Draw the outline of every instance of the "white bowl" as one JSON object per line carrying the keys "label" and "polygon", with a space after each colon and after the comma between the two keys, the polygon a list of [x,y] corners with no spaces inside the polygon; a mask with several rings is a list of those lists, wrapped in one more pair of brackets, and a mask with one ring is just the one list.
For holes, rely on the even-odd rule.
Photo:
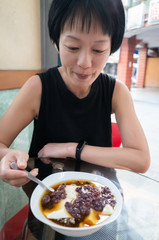
{"label": "white bowl", "polygon": [[56,231],[64,235],[77,237],[89,235],[97,231],[103,227],[103,226],[112,222],[117,219],[121,212],[122,207],[122,203],[123,201],[120,193],[116,186],[108,179],[104,177],[97,175],[88,173],[80,172],[73,172],[67,171],[69,172],[63,172],[52,174],[45,178],[43,181],[48,187],[66,180],[86,180],[95,181],[100,183],[110,188],[111,191],[115,197],[116,201],[116,205],[114,213],[104,221],[100,223],[93,226],[85,227],[67,227],[56,224],[46,218],[42,213],[40,209],[40,201],[41,197],[45,190],[40,186],[38,185],[33,192],[31,197],[31,201],[30,203],[31,209],[35,217],[45,224],[49,225],[52,228]]}

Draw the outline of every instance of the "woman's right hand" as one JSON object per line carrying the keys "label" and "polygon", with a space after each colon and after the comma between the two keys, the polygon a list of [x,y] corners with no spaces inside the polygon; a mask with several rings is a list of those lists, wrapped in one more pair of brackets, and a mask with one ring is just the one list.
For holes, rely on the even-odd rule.
{"label": "woman's right hand", "polygon": [[[27,173],[23,171],[15,170],[11,169],[10,165],[12,161],[13,162],[16,162],[18,166],[18,168],[23,170],[24,169],[27,167],[27,162],[29,157],[27,152],[20,150],[11,150],[1,159],[0,164],[0,178],[5,182],[13,186],[20,187],[24,185],[28,182],[30,181],[27,177]],[[38,169],[32,169],[30,173],[35,176],[37,176],[38,172]]]}

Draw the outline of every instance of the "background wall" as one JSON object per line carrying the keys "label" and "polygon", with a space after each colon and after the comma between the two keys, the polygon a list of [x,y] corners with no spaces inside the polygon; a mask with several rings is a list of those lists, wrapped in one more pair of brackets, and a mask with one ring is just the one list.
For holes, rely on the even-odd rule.
{"label": "background wall", "polygon": [[40,16],[40,0],[11,0],[13,1],[7,0],[0,0],[0,27],[1,31],[0,42],[0,70],[22,70],[41,69],[41,49]]}
{"label": "background wall", "polygon": [[28,78],[41,70],[41,27],[40,4],[40,0],[0,0],[0,90],[16,88],[20,88]]}

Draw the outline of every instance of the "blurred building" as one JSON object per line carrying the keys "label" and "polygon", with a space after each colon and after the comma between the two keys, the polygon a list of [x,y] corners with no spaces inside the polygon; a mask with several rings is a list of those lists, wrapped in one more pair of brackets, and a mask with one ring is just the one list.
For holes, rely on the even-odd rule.
{"label": "blurred building", "polygon": [[126,20],[126,29],[124,39],[120,51],[120,56],[118,64],[117,75],[118,79],[126,83],[126,84],[130,89],[132,85],[138,87],[159,87],[159,0],[122,0],[125,8]]}

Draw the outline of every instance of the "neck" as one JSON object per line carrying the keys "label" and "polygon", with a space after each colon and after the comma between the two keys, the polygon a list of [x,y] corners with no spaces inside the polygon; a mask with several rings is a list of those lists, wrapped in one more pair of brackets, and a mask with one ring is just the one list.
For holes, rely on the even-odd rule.
{"label": "neck", "polygon": [[85,86],[77,86],[72,83],[71,85],[67,80],[67,75],[66,77],[64,70],[63,72],[62,68],[60,68],[58,69],[62,77],[62,78],[65,83],[65,84],[70,91],[78,98],[80,99],[84,98],[89,94],[91,87],[90,85],[88,86],[89,85]]}

